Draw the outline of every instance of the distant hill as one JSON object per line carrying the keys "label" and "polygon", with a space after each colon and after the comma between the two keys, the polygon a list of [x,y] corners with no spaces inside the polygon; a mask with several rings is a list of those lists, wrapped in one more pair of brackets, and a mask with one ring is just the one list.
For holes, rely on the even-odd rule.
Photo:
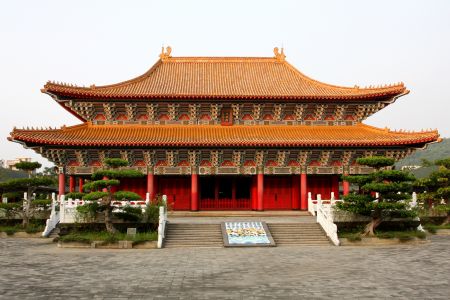
{"label": "distant hill", "polygon": [[[428,145],[427,149],[421,150],[417,150],[411,155],[399,161],[395,165],[396,169],[400,169],[404,166],[411,166],[422,165],[423,158],[432,162],[436,160],[450,157],[450,138],[444,138],[441,143],[436,143]],[[423,167],[412,171],[413,174],[420,178],[425,177],[434,170],[437,168],[435,167]]]}
{"label": "distant hill", "polygon": [[24,178],[28,177],[28,174],[26,172],[20,171],[15,171],[8,169],[0,167],[0,182],[3,182],[11,179],[20,178]]}

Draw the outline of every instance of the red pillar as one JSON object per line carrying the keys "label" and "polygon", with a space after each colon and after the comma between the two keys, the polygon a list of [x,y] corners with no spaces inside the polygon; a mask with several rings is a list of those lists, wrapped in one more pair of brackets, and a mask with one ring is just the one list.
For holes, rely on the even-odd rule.
{"label": "red pillar", "polygon": [[298,180],[297,175],[292,175],[292,198],[292,209],[294,210],[298,210],[300,207],[300,196],[299,191],[300,185]]}
{"label": "red pillar", "polygon": [[153,201],[155,196],[155,191],[154,178],[154,174],[152,173],[148,173],[147,176],[147,193],[149,193],[149,197],[150,201]]}
{"label": "red pillar", "polygon": [[253,210],[257,210],[257,176],[252,176],[251,194],[251,209]]}
{"label": "red pillar", "polygon": [[59,185],[58,194],[60,195],[64,195],[65,193],[65,174],[62,172],[60,172],[58,176],[58,187]]}
{"label": "red pillar", "polygon": [[264,175],[262,172],[257,174],[257,210],[259,211],[263,211],[263,195],[264,189]]}
{"label": "red pillar", "polygon": [[343,183],[343,195],[345,196],[349,194],[350,189],[350,185],[348,181],[344,180]]}
{"label": "red pillar", "polygon": [[78,180],[79,192],[83,192],[83,189],[84,179],[81,177],[80,176]]}
{"label": "red pillar", "polygon": [[307,177],[306,173],[302,173],[300,176],[300,195],[301,193],[300,202],[300,209],[303,210],[307,210],[308,208],[307,189]]}
{"label": "red pillar", "polygon": [[[102,191],[104,192],[108,192],[107,188],[103,188]],[[108,180],[108,177],[105,176],[101,179],[105,180]]]}
{"label": "red pillar", "polygon": [[69,178],[69,192],[74,192],[75,190],[75,177],[72,175],[70,175]]}
{"label": "red pillar", "polygon": [[195,173],[191,174],[191,210],[193,211],[197,211],[198,209],[198,174],[193,174]]}

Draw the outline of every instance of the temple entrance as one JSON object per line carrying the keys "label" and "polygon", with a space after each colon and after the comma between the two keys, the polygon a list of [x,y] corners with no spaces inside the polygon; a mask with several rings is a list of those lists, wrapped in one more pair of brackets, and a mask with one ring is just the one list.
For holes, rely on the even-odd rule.
{"label": "temple entrance", "polygon": [[291,210],[292,208],[293,196],[293,182],[292,178],[296,178],[292,176],[265,176],[264,181],[264,209],[273,210]]}
{"label": "temple entrance", "polygon": [[200,179],[199,189],[200,193],[199,210],[251,210],[251,186],[252,182],[251,177],[247,176],[202,176]]}
{"label": "temple entrance", "polygon": [[190,210],[190,206],[191,186],[190,176],[158,176],[158,193],[162,195],[167,195],[167,199],[168,205],[172,207],[175,210]]}

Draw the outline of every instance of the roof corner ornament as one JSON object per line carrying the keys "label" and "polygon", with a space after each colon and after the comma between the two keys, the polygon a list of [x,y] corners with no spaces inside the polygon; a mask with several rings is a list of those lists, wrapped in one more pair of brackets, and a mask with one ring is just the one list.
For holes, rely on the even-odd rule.
{"label": "roof corner ornament", "polygon": [[172,49],[170,46],[167,46],[164,50],[164,46],[163,45],[161,52],[161,54],[159,56],[161,60],[163,60],[171,57],[171,53]]}
{"label": "roof corner ornament", "polygon": [[281,62],[285,60],[286,56],[284,53],[284,48],[281,48],[281,52],[279,52],[279,48],[277,47],[275,47],[273,51],[274,51],[275,58],[279,61],[281,61]]}

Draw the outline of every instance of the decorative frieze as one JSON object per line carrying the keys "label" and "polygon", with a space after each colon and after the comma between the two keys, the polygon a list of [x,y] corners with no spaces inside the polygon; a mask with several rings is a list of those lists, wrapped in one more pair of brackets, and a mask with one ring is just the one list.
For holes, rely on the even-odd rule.
{"label": "decorative frieze", "polygon": [[136,116],[136,110],[137,104],[135,103],[128,103],[126,104],[125,104],[127,119],[130,120],[135,120]]}
{"label": "decorative frieze", "polygon": [[146,104],[146,109],[148,120],[149,121],[154,121],[156,118],[157,113],[157,109],[158,105],[156,104],[148,103],[150,104]]}
{"label": "decorative frieze", "polygon": [[198,120],[198,116],[200,105],[198,104],[189,104],[189,117],[191,122],[196,122]]}
{"label": "decorative frieze", "polygon": [[314,116],[315,120],[322,120],[325,109],[327,106],[323,104],[318,104],[315,109]]}
{"label": "decorative frieze", "polygon": [[262,104],[253,104],[252,115],[253,120],[258,121],[261,119],[261,113],[263,106]]}
{"label": "decorative frieze", "polygon": [[151,167],[155,166],[155,151],[153,150],[145,150],[144,152],[143,150],[143,155],[144,161],[146,165]]}
{"label": "decorative frieze", "polygon": [[[230,108],[233,124],[262,125],[276,124],[281,125],[326,125],[331,126],[345,124],[349,125],[357,123],[386,106],[383,102],[375,102],[359,104],[348,104],[338,103],[334,104],[318,103],[210,103],[155,102],[151,103],[139,102],[111,102],[95,104],[91,102],[73,101],[67,101],[64,105],[87,120],[102,124],[110,124],[120,120],[120,124],[142,122],[155,123],[162,116],[171,122],[160,122],[160,124],[169,124],[182,123],[189,118],[189,124],[219,124],[222,106]],[[104,118],[97,118],[104,115]]]}
{"label": "decorative frieze", "polygon": [[363,166],[359,166],[356,162],[357,158],[375,155],[381,155],[391,157],[395,159],[401,159],[414,150],[410,149],[339,149],[273,149],[269,150],[253,149],[220,149],[158,149],[154,150],[142,149],[51,149],[39,147],[33,149],[59,166],[67,166],[74,173],[86,174],[86,168],[102,168],[106,157],[120,157],[130,162],[130,166],[146,170],[150,168],[155,170],[155,174],[189,174],[198,170],[199,174],[256,174],[256,170],[263,170],[265,174],[298,174],[305,171],[310,174],[323,174],[362,173],[371,171]]}
{"label": "decorative frieze", "polygon": [[115,104],[113,103],[103,103],[104,116],[106,117],[106,120],[110,121],[114,121],[116,115],[115,110]]}

